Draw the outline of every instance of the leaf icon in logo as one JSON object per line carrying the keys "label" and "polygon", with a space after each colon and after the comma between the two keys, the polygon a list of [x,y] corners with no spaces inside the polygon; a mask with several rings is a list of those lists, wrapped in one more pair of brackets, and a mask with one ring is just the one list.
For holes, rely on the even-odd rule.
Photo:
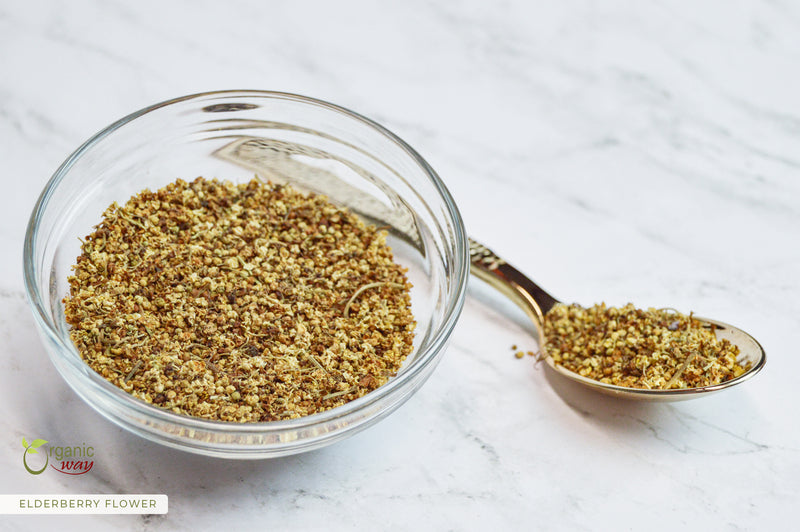
{"label": "leaf icon in logo", "polygon": [[[49,442],[46,440],[40,439],[36,439],[29,445],[31,446],[26,446],[29,452],[36,454],[39,452],[35,449]],[[23,446],[26,443],[23,437]]]}

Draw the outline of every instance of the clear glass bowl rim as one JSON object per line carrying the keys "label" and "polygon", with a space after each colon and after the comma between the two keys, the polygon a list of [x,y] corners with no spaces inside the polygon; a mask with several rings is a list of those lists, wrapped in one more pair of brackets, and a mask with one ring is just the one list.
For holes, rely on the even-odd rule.
{"label": "clear glass bowl rim", "polygon": [[[23,267],[25,291],[40,329],[54,345],[58,353],[48,350],[51,357],[58,356],[69,364],[74,372],[88,385],[94,388],[123,409],[136,411],[160,422],[217,433],[256,434],[280,433],[289,430],[299,430],[346,417],[392,394],[406,383],[416,381],[415,377],[431,363],[437,361],[437,355],[445,346],[463,308],[469,271],[468,242],[462,218],[452,197],[441,179],[422,156],[402,139],[378,123],[352,110],[323,100],[286,92],[261,90],[220,90],[193,94],[162,101],[129,114],[96,133],[66,158],[46,184],[34,207],[26,230],[23,253]],[[79,356],[66,357],[61,354],[65,351],[77,352],[70,340],[59,335],[55,324],[49,315],[47,301],[39,289],[37,281],[37,267],[34,261],[34,248],[40,220],[56,190],[73,165],[97,144],[111,133],[142,116],[164,107],[191,100],[225,98],[246,97],[289,100],[322,108],[342,114],[371,128],[401,149],[421,168],[438,192],[453,227],[452,238],[455,250],[452,260],[453,273],[449,281],[454,287],[443,313],[444,319],[424,352],[396,378],[365,396],[333,409],[300,418],[267,422],[237,423],[209,420],[182,415],[147,404],[118,388],[93,371],[89,371]],[[297,440],[298,447],[302,447],[302,440]]]}

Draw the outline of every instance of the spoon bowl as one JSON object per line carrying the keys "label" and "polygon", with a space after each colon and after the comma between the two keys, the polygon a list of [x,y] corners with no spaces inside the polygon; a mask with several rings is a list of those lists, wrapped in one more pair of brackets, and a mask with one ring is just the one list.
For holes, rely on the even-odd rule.
{"label": "spoon bowl", "polygon": [[536,338],[546,364],[562,376],[606,394],[626,399],[660,402],[667,402],[693,399],[723,390],[739,384],[751,378],[762,369],[766,361],[766,355],[762,346],[750,335],[741,329],[713,319],[693,316],[704,327],[714,331],[718,339],[726,339],[739,348],[738,363],[748,369],[740,376],[718,384],[703,387],[674,389],[646,389],[632,388],[609,384],[582,376],[558,364],[547,354],[544,330],[544,317],[559,301],[545,291],[534,282],[482,244],[470,239],[470,270],[472,274],[481,279],[507,296],[525,311],[535,326]]}

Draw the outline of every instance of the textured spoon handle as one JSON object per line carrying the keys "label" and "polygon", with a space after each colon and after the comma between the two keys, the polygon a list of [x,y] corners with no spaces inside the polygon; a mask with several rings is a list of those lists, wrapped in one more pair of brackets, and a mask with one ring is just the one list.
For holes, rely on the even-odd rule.
{"label": "textured spoon handle", "polygon": [[558,301],[546,292],[539,286],[484,245],[470,239],[470,251],[471,273],[483,280],[509,297],[523,309],[533,320],[537,327],[541,329],[544,316]]}

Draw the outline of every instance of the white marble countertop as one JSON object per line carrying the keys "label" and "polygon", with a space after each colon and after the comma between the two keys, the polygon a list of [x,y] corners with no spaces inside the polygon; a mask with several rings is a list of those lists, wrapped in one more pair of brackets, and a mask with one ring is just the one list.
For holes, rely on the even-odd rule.
{"label": "white marble countertop", "polygon": [[[800,428],[797,422],[800,322],[800,4],[788,0],[672,2],[431,2],[415,0],[392,5],[362,2],[14,2],[0,6],[0,147],[4,192],[0,199],[0,336],[1,493],[166,493],[170,512],[162,516],[0,516],[0,528],[12,530],[195,530],[199,529],[580,530],[793,530],[800,490]],[[146,105],[180,95],[227,88],[274,89],[334,101],[379,121],[413,145],[442,176],[461,208],[469,232],[565,301],[674,307],[742,326],[760,340],[768,354],[767,368],[747,384],[701,400],[668,404],[630,403],[578,389],[526,359],[515,360],[510,345],[536,348],[523,314],[473,278],[463,313],[442,363],[422,389],[392,416],[356,436],[317,451],[281,459],[241,462],[204,458],[159,446],[116,428],[83,403],[56,373],[39,340],[23,291],[21,257],[24,230],[34,201],[56,167],[81,142],[112,121]],[[21,437],[90,441],[96,449],[95,469],[83,476],[29,475],[21,465]]]}

